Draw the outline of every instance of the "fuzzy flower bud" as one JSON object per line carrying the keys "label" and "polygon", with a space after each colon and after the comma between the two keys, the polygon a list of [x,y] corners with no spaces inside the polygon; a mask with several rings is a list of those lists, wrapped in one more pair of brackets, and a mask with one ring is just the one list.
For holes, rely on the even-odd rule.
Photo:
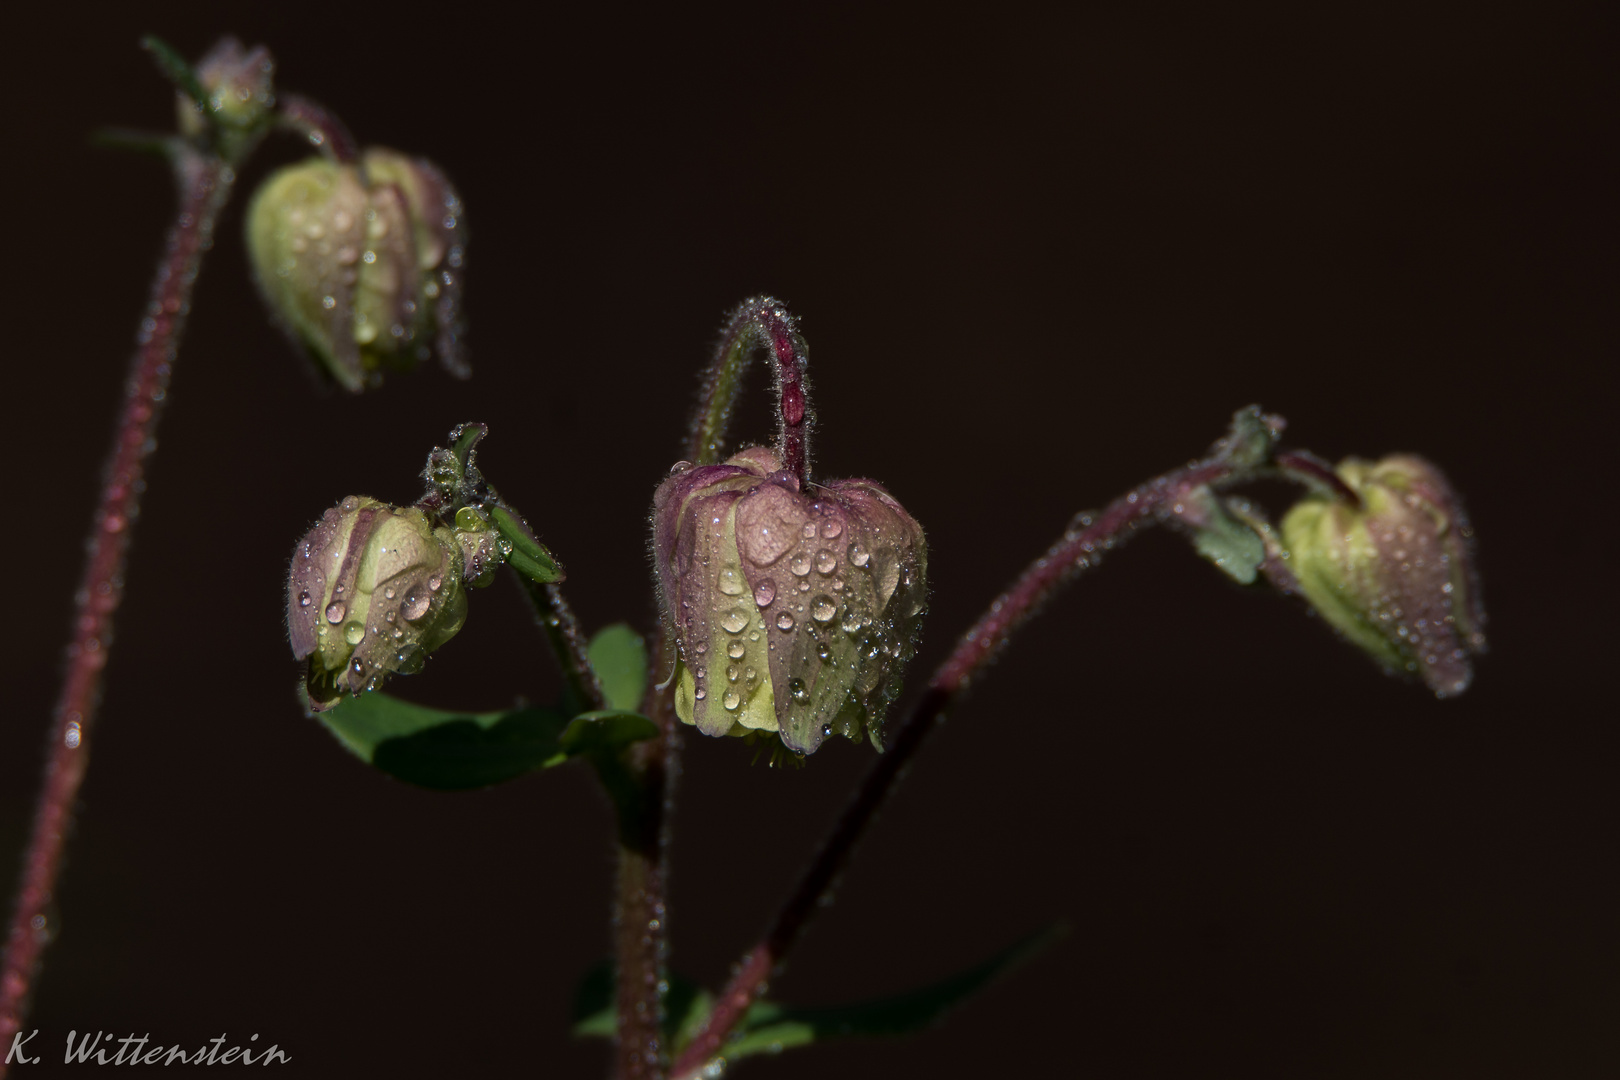
{"label": "fuzzy flower bud", "polygon": [[[225,37],[195,67],[196,86],[202,90],[203,100],[198,101],[183,92],[178,95],[177,108],[180,131],[189,136],[202,135],[212,123],[219,128],[222,137],[228,138],[260,128],[266,124],[276,103],[272,82],[274,65],[266,48],[260,45],[247,50],[236,38]],[[224,147],[229,157],[232,147]]]}
{"label": "fuzzy flower bud", "polygon": [[295,550],[288,585],[288,629],[295,658],[308,661],[305,684],[312,708],[318,712],[337,704],[343,695],[373,689],[389,674],[419,671],[427,655],[453,637],[463,625],[467,604],[462,579],[462,556],[455,529],[433,527],[421,509],[392,507],[369,498],[352,496],[328,511]]}
{"label": "fuzzy flower bud", "polygon": [[384,370],[407,370],[437,350],[441,364],[460,378],[468,374],[460,343],[459,302],[465,239],[460,200],[442,173],[427,161],[376,148],[365,151],[357,165],[316,158],[277,170],[258,189],[247,212],[247,244],[260,291],[273,314],[339,384],[354,393],[379,383]]}
{"label": "fuzzy flower bud", "polygon": [[790,751],[809,754],[832,732],[857,740],[867,734],[880,749],[884,714],[899,690],[902,666],[910,657],[926,599],[926,549],[921,528],[882,487],[866,479],[839,480],[805,493],[769,448],[753,448],[714,466],[679,466],[654,495],[654,550],[664,606],[674,628],[678,655],[676,707],[679,718],[711,736],[772,731]]}
{"label": "fuzzy flower bud", "polygon": [[1471,530],[1452,489],[1437,468],[1419,457],[1398,455],[1373,463],[1347,458],[1334,471],[1359,500],[1359,505],[1325,495],[1308,497],[1290,510],[1280,526],[1300,588],[1315,609],[1333,626],[1389,670],[1419,674],[1438,697],[1461,693],[1471,682],[1470,655],[1485,651],[1484,614],[1471,558]]}

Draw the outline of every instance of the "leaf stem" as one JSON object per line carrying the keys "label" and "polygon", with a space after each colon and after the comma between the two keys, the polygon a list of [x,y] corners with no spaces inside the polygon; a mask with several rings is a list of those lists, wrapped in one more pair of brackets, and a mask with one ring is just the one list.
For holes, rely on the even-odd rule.
{"label": "leaf stem", "polygon": [[809,428],[813,418],[805,376],[807,351],[794,319],[780,302],[766,295],[745,300],[733,313],[717,347],[715,357],[703,379],[700,401],[689,431],[687,458],[695,464],[712,464],[721,460],[726,434],[741,387],[741,375],[756,347],[769,347],[774,361],[774,384],[778,400],[779,424],[777,448],[784,470],[794,474],[805,488],[809,481]]}
{"label": "leaf stem", "polygon": [[154,434],[165,403],[173,364],[203,256],[211,245],[215,222],[230,193],[235,173],[223,159],[180,145],[173,156],[181,193],[179,210],[157,269],[146,314],[142,320],[100,498],[87,543],[88,557],[78,593],[66,674],[54,712],[47,761],[0,976],[0,1044],[9,1046],[22,1024],[43,951],[51,935],[49,912],[75,798],[86,769],[91,729],[99,699],[100,681],[112,640],[114,616],[124,591],[123,567],[139,509],[145,463],[155,446]]}
{"label": "leaf stem", "polygon": [[903,771],[950,708],[1016,631],[1061,589],[1145,524],[1172,523],[1187,509],[1184,501],[1197,488],[1235,483],[1254,475],[1252,465],[1235,463],[1219,444],[1209,457],[1145,483],[1116,500],[1097,516],[1082,515],[987,608],[933,675],[924,693],[914,704],[884,753],[875,763],[764,936],[740,961],[705,1025],[676,1062],[671,1076],[687,1077],[716,1057],[785,959]]}

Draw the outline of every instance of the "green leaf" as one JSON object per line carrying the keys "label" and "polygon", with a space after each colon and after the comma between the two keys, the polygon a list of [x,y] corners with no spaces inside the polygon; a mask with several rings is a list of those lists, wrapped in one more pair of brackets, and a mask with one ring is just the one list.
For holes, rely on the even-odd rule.
{"label": "green leaf", "polygon": [[[898,996],[849,1006],[801,1009],[765,1002],[756,1003],[746,1016],[738,1034],[721,1054],[727,1061],[837,1038],[899,1036],[936,1025],[948,1012],[1054,943],[1068,932],[1062,925],[1055,925],[1020,940],[974,967],[925,987]],[[612,1037],[615,1031],[612,967],[604,963],[586,976],[576,994],[574,1035],[582,1037]],[[666,1004],[666,1035],[677,1054],[689,1043],[714,1007],[711,994],[672,974]]]}
{"label": "green leaf", "polygon": [[625,713],[587,714],[572,721],[554,709],[532,708],[486,713],[453,712],[423,707],[375,692],[346,700],[317,717],[350,750],[369,763],[407,782],[438,790],[463,790],[490,786],[538,769],[559,764],[577,755],[623,745],[657,731],[651,720]]}
{"label": "green leaf", "polygon": [[655,737],[658,733],[657,725],[647,717],[625,710],[606,710],[581,713],[570,722],[560,737],[560,747],[570,756],[585,754],[600,754],[613,755],[631,743]]}
{"label": "green leaf", "polygon": [[588,657],[602,687],[607,702],[611,708],[623,710],[638,709],[645,693],[648,669],[647,652],[643,639],[628,624],[618,623],[604,628],[593,637],[588,646]]}
{"label": "green leaf", "polygon": [[[577,988],[573,1006],[573,1034],[577,1037],[611,1038],[615,1035],[616,1015],[614,999],[615,983],[612,961],[604,961],[589,971]],[[671,974],[665,1001],[664,1037],[677,1055],[686,1046],[712,1010],[713,997],[695,983],[676,974]]]}
{"label": "green leaf", "polygon": [[497,504],[489,507],[490,518],[502,537],[511,544],[511,550],[506,553],[506,563],[541,585],[561,581],[564,576],[548,549],[531,534],[524,523],[505,507]]}
{"label": "green leaf", "polygon": [[976,966],[928,986],[895,997],[847,1006],[809,1009],[788,1008],[765,1001],[754,1005],[745,1019],[740,1036],[722,1052],[728,1061],[759,1053],[768,1053],[834,1038],[897,1036],[936,1025],[946,1013],[1055,942],[1067,932],[1060,926],[1054,926],[1018,941]]}
{"label": "green leaf", "polygon": [[1256,581],[1258,568],[1265,558],[1265,544],[1254,529],[1229,515],[1221,502],[1208,487],[1200,487],[1183,498],[1187,511],[1184,519],[1195,530],[1194,542],[1197,552],[1239,583],[1247,585]]}

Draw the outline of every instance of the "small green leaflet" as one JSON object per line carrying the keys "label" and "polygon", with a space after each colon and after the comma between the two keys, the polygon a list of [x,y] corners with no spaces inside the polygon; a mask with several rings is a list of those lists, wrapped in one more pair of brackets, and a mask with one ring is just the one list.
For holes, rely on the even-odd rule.
{"label": "small green leaflet", "polygon": [[[948,1012],[1054,943],[1067,932],[1062,926],[1054,926],[1022,939],[973,967],[928,986],[889,998],[846,1006],[802,1009],[762,1001],[753,1006],[723,1056],[728,1062],[760,1053],[770,1053],[836,1038],[898,1036],[935,1026]],[[611,969],[604,964],[587,975],[576,996],[574,1035],[582,1037],[613,1037],[615,1023]],[[672,976],[667,1000],[666,1034],[677,1056],[701,1028],[713,1005],[713,996],[685,979]]]}
{"label": "small green leaflet", "polygon": [[588,646],[588,657],[602,687],[608,706],[613,709],[631,711],[639,708],[646,689],[648,663],[646,646],[642,638],[628,624],[618,623],[604,628],[593,637]]}
{"label": "small green leaflet", "polygon": [[656,728],[650,720],[625,711],[585,713],[571,720],[556,710],[535,707],[486,713],[453,712],[423,707],[377,692],[346,700],[317,717],[352,753],[399,779],[435,790],[464,790],[485,787],[586,754],[612,753],[632,742],[654,736]]}

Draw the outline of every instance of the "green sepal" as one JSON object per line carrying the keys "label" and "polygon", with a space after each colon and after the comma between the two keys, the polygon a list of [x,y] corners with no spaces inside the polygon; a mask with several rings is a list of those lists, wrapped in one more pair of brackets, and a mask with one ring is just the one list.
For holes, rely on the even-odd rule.
{"label": "green sepal", "polygon": [[153,35],[146,35],[141,39],[140,46],[150,53],[161,72],[179,90],[192,99],[200,110],[208,110],[208,95],[194,68],[178,51],[161,39]]}
{"label": "green sepal", "polygon": [[434,790],[465,790],[486,787],[584,755],[609,757],[627,744],[657,734],[656,725],[646,718],[623,712],[589,713],[570,720],[560,711],[536,707],[484,713],[456,712],[428,708],[376,692],[350,698],[316,716],[341,743],[363,760],[401,780]]}
{"label": "green sepal", "polygon": [[604,628],[591,639],[587,648],[589,661],[596,674],[609,707],[618,710],[634,710],[639,708],[646,690],[648,667],[647,651],[644,640],[628,624],[618,623]]}
{"label": "green sepal", "polygon": [[[720,1054],[728,1062],[756,1054],[770,1053],[836,1038],[881,1037],[904,1035],[936,1025],[948,1012],[1056,942],[1068,932],[1062,925],[1054,925],[1016,942],[977,965],[925,987],[888,998],[846,1006],[796,1009],[765,1001],[751,1007],[736,1035]],[[573,1033],[580,1037],[612,1037],[615,1031],[614,989],[611,968],[603,964],[589,973],[576,994]],[[713,997],[686,980],[672,974],[666,1004],[665,1034],[676,1056],[689,1044],[713,1008]]]}
{"label": "green sepal", "polygon": [[562,580],[564,575],[547,548],[536,540],[511,512],[504,507],[497,504],[487,508],[490,518],[503,539],[510,544],[510,550],[505,552],[505,562],[539,584],[549,584]]}

